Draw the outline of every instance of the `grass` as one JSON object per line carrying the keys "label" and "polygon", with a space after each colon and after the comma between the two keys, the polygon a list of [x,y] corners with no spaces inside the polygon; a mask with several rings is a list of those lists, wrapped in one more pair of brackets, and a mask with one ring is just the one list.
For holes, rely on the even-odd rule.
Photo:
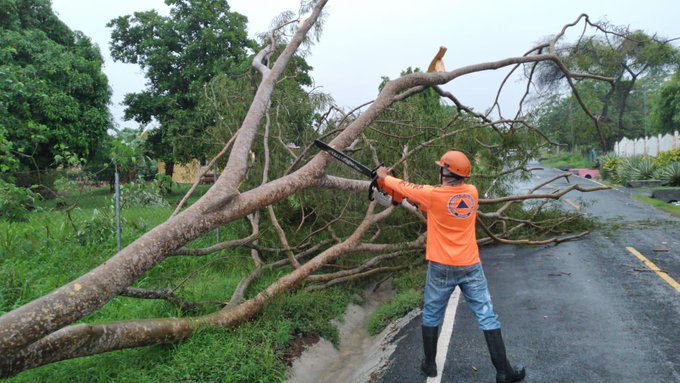
{"label": "grass", "polygon": [[[75,204],[82,209],[102,208],[113,204],[114,191],[109,187],[101,187],[103,188],[84,189],[81,195],[75,193],[64,201],[66,205]],[[176,206],[191,186],[187,184],[174,184],[170,195],[164,196],[171,206]],[[199,185],[191,196],[188,201],[189,205],[196,201],[209,189],[211,185]],[[42,200],[38,202],[38,207],[46,209],[56,209],[56,200]]]}
{"label": "grass", "polygon": [[638,195],[634,195],[631,197],[635,200],[646,204],[669,213],[676,217],[680,218],[680,207],[660,200],[649,197]]}
{"label": "grass", "polygon": [[[355,290],[343,286],[310,293],[292,292],[276,299],[252,321],[234,330],[213,329],[201,331],[188,340],[177,344],[125,350],[52,364],[22,373],[6,382],[278,382],[285,381],[287,349],[296,337],[311,334],[338,342],[337,330],[329,321],[341,317]],[[29,214],[29,221],[16,223],[0,222],[0,315],[19,307],[61,286],[104,262],[115,253],[115,239],[111,210],[111,192],[107,188],[88,191],[80,200],[81,207],[72,211],[70,220],[65,212],[51,207],[49,201],[42,203],[42,208]],[[135,286],[150,288],[176,287],[189,273],[195,275],[176,292],[179,296],[188,301],[225,301],[241,279],[252,269],[249,250],[236,249],[201,257],[172,257],[147,273]],[[181,312],[166,302],[118,297],[80,322],[96,323],[145,318],[183,316]],[[123,245],[130,243],[146,231],[164,221],[172,212],[172,208],[134,208],[123,210]],[[221,231],[221,240],[245,236],[249,230],[249,225],[235,223]],[[290,270],[280,269],[264,274],[252,290],[260,289]],[[216,242],[212,233],[196,241],[192,246],[207,246]],[[168,199],[176,202],[183,196],[179,187]],[[208,304],[202,312],[211,312],[218,308]],[[191,203],[208,188],[201,186]]]}
{"label": "grass", "polygon": [[370,315],[368,322],[368,328],[369,334],[374,335],[378,334],[390,323],[395,320],[402,317],[412,310],[420,306],[423,298],[422,290],[424,285],[426,271],[426,267],[415,267],[395,277],[394,284],[396,292],[395,296],[388,302],[384,305],[380,307]]}
{"label": "grass", "polygon": [[594,167],[594,163],[590,162],[587,158],[584,157],[579,154],[573,154],[569,152],[564,152],[550,157],[545,159],[540,162],[547,167],[559,169],[582,168],[590,168]]}
{"label": "grass", "polygon": [[651,194],[654,190],[680,190],[680,187],[674,186],[659,186],[657,187],[647,187],[631,188],[631,190],[638,194],[641,193]]}

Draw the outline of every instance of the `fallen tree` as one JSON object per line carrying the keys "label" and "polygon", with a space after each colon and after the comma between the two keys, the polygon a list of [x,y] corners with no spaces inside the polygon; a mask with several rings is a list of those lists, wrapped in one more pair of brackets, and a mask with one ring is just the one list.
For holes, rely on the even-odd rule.
{"label": "fallen tree", "polygon": [[[194,204],[182,210],[185,199],[167,221],[146,233],[97,268],[50,293],[0,317],[0,378],[49,363],[117,350],[179,341],[190,337],[198,329],[208,327],[234,327],[254,317],[272,299],[307,282],[312,289],[397,268],[380,266],[381,261],[424,248],[425,234],[421,227],[411,239],[396,243],[380,243],[379,223],[390,218],[397,208],[378,209],[374,203],[360,203],[366,208],[360,219],[342,218],[346,209],[339,210],[335,219],[319,224],[308,237],[295,246],[290,244],[273,207],[278,202],[311,189],[364,194],[369,182],[328,175],[327,170],[333,159],[325,153],[311,154],[311,141],[297,153],[290,151],[291,165],[277,178],[269,178],[269,100],[286,66],[320,17],[327,0],[318,0],[274,61],[269,59],[277,47],[276,30],[270,32],[271,43],[254,56],[252,65],[261,78],[251,105],[239,129],[210,164],[228,154],[224,170],[212,188]],[[574,82],[587,79],[612,83],[611,79],[597,75],[571,72],[562,62],[556,47],[566,30],[579,24],[593,25],[585,14],[566,26],[550,42],[536,46],[523,55],[432,73],[413,72],[384,83],[378,97],[361,113],[347,112],[334,108],[326,114],[326,129],[319,132],[320,138],[330,138],[330,145],[339,150],[356,151],[359,144],[377,162],[377,149],[367,135],[368,130],[378,129],[378,134],[399,135],[399,130],[388,132],[379,129],[380,119],[397,103],[431,90],[455,104],[454,128],[445,125],[445,132],[414,146],[401,148],[391,166],[401,168],[406,179],[410,175],[409,160],[435,143],[447,143],[449,138],[470,137],[491,156],[503,145],[485,142],[469,132],[484,132],[502,139],[527,131],[553,145],[527,122],[522,110],[537,64],[548,62],[558,67],[579,99]],[[210,314],[192,317],[148,319],[100,324],[76,324],[85,316],[99,309],[116,296],[122,295],[145,299],[163,299],[185,306],[170,290],[142,291],[131,287],[152,268],[172,256],[200,256],[242,246],[251,247],[254,271],[246,277],[223,307]],[[523,227],[536,226],[547,232],[564,221],[537,222],[534,218],[548,203],[571,191],[589,192],[603,189],[572,186],[554,193],[541,194],[538,187],[525,195],[505,196],[480,200],[480,204],[491,210],[480,212],[480,226],[488,235],[479,239],[480,245],[495,242],[531,244],[559,243],[585,234],[558,235],[540,239],[508,239]],[[439,86],[463,76],[502,68],[525,69],[527,89],[514,118],[504,118],[497,100],[487,114],[477,113]],[[248,219],[253,230],[248,236],[203,249],[189,249],[186,245],[211,231],[242,219]],[[261,183],[248,189],[242,188],[250,168],[249,161],[261,127],[264,164]],[[263,270],[290,266],[291,271],[249,299],[243,294]],[[374,254],[374,258],[354,268],[336,273],[318,273],[325,267],[342,257],[355,253]],[[280,248],[266,248],[257,244],[262,234],[259,229],[261,209],[266,209]],[[520,219],[507,213],[524,200],[543,200],[533,216]],[[501,168],[497,174],[479,175],[491,178],[529,172],[525,158],[513,168]],[[286,257],[268,264],[262,260],[261,252],[279,252]],[[315,240],[315,233],[327,232],[329,240]],[[338,233],[339,220],[350,232]],[[423,220],[419,212],[414,212],[413,221]],[[584,111],[597,121],[581,102]],[[396,121],[382,122],[389,125]]]}

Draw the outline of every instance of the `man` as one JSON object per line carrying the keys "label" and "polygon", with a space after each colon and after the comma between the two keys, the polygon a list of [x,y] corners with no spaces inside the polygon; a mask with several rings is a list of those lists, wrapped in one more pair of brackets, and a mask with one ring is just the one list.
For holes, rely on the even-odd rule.
{"label": "man", "polygon": [[438,334],[448,300],[455,287],[459,286],[478,322],[479,327],[483,331],[493,364],[497,371],[496,382],[517,382],[525,377],[525,368],[521,366],[513,368],[507,359],[499,322],[493,309],[484,273],[480,261],[475,232],[476,213],[478,206],[478,193],[475,186],[465,184],[465,180],[470,177],[471,165],[466,155],[458,151],[448,151],[435,163],[439,168],[441,185],[437,187],[409,183],[388,175],[389,171],[385,166],[377,169],[378,187],[396,200],[406,198],[427,213],[427,233],[426,257],[428,264],[422,319],[422,335],[425,358],[421,365],[422,371],[429,377],[437,376],[437,367],[435,361]]}

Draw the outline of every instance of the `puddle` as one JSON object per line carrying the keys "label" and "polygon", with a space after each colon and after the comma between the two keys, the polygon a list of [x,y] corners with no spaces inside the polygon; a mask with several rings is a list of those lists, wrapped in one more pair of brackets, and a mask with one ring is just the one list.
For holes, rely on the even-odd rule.
{"label": "puddle", "polygon": [[400,329],[418,314],[420,310],[415,310],[389,326],[382,332],[374,337],[370,336],[367,329],[367,321],[371,313],[395,295],[390,280],[368,289],[364,293],[364,300],[362,304],[350,304],[347,308],[341,322],[337,323],[340,339],[340,343],[337,350],[330,341],[323,339],[303,352],[301,356],[293,363],[289,373],[288,383],[312,383],[323,382],[328,383],[367,382],[371,379],[371,375],[379,373],[387,364],[390,356],[394,350],[394,338]]}

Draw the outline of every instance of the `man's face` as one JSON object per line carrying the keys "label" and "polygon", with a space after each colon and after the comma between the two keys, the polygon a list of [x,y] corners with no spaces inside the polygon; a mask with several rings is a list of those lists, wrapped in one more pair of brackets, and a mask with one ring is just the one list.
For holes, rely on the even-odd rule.
{"label": "man's face", "polygon": [[451,173],[448,169],[444,168],[440,168],[441,174],[444,177],[453,177],[453,173]]}

